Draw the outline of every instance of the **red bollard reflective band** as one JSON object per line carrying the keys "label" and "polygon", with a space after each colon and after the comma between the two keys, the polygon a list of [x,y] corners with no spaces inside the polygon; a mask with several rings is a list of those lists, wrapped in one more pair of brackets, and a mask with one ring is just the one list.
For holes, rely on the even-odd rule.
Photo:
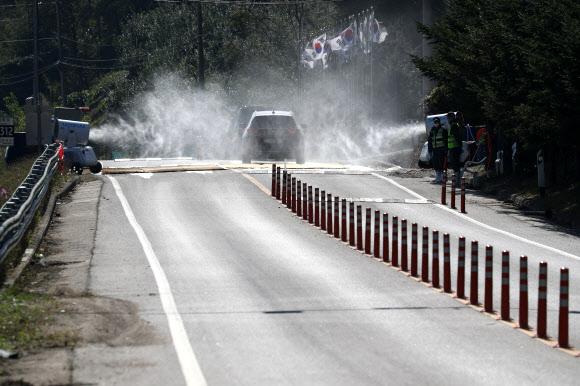
{"label": "red bollard reflective band", "polygon": [[326,230],[326,203],[325,196],[326,198],[326,193],[323,189],[321,192],[321,197],[320,208],[321,206],[320,222],[321,230]]}
{"label": "red bollard reflective band", "polygon": [[353,200],[349,204],[349,245],[354,247],[356,245],[355,232],[355,205]]}
{"label": "red bollard reflective band", "polygon": [[445,293],[452,293],[451,284],[451,273],[450,250],[450,237],[448,233],[444,233],[443,238],[444,264],[443,271],[444,269],[443,276],[443,287]]}
{"label": "red bollard reflective band", "polygon": [[539,267],[539,276],[538,299],[538,304],[537,327],[537,334],[539,338],[547,338],[547,283],[548,277],[547,272],[548,272],[547,268],[548,266],[547,262],[540,262]]}
{"label": "red bollard reflective band", "polygon": [[277,176],[276,169],[276,164],[272,164],[272,173],[271,196],[275,197],[276,195],[276,174]]}
{"label": "red bollard reflective band", "polygon": [[471,280],[470,285],[471,289],[470,292],[470,304],[475,305],[479,305],[478,298],[478,241],[472,241],[471,248]]}
{"label": "red bollard reflective band", "polygon": [[346,199],[342,199],[342,203],[341,224],[341,239],[343,242],[347,242],[347,204]]}
{"label": "red bollard reflective band", "polygon": [[370,254],[371,252],[371,208],[366,208],[366,212],[365,231],[365,254]]}
{"label": "red bollard reflective band", "polygon": [[493,307],[493,247],[487,244],[486,248],[485,271],[485,290],[484,307],[484,311],[489,312],[494,312]]}
{"label": "red bollard reflective band", "polygon": [[434,230],[432,236],[432,286],[435,288],[440,288],[439,277],[439,234],[438,230]]}
{"label": "red bollard reflective band", "polygon": [[337,195],[334,198],[334,237],[336,238],[340,238],[340,199]]}
{"label": "red bollard reflective band", "polygon": [[424,225],[422,236],[422,276],[421,281],[425,282],[429,282],[429,259],[428,261],[429,255],[428,249],[429,243],[429,228]]}
{"label": "red bollard reflective band", "polygon": [[509,289],[510,277],[510,257],[509,252],[504,250],[502,253],[502,272],[501,295],[501,319],[507,321],[511,320],[510,315],[510,293]]}
{"label": "red bollard reflective band", "polygon": [[418,276],[418,223],[412,223],[412,231],[411,254],[411,274],[414,278]]}
{"label": "red bollard reflective band", "polygon": [[363,250],[363,246],[362,227],[362,209],[361,205],[357,205],[357,250]]}
{"label": "red bollard reflective band", "polygon": [[302,216],[304,220],[308,220],[308,200],[309,202],[307,183],[303,183],[302,187],[303,187],[302,193],[303,203],[302,207],[303,215],[304,216]]}
{"label": "red bollard reflective band", "polygon": [[280,186],[281,178],[281,169],[282,168],[278,167],[276,169],[276,199],[280,200],[281,196],[281,190]]}
{"label": "red bollard reflective band", "polygon": [[569,348],[569,272],[568,268],[562,267],[560,271],[560,304],[559,311],[558,342],[558,346],[562,348]]}
{"label": "red bollard reflective band", "polygon": [[450,208],[455,209],[456,209],[455,203],[456,187],[456,175],[454,172],[452,175],[451,198],[450,207]]}
{"label": "red bollard reflective band", "polygon": [[374,233],[373,252],[373,256],[376,258],[380,258],[380,211],[376,210],[375,213],[375,222]]}
{"label": "red bollard reflective band", "polygon": [[520,256],[520,287],[519,310],[519,327],[523,329],[529,329],[528,314],[528,267],[527,256]]}
{"label": "red bollard reflective band", "polygon": [[282,180],[282,195],[281,193],[282,204],[284,205],[286,204],[287,186],[287,171],[285,170],[283,171]]}
{"label": "red bollard reflective band", "polygon": [[393,215],[392,220],[392,246],[391,250],[392,258],[392,266],[397,267],[399,266],[398,253],[398,217]]}
{"label": "red bollard reflective band", "polygon": [[315,210],[315,214],[314,225],[318,227],[320,224],[320,193],[319,188],[315,188],[315,202],[314,206]]}
{"label": "red bollard reflective band", "polygon": [[326,225],[327,229],[327,233],[331,235],[333,234],[332,209],[332,195],[329,193],[327,196],[327,223]]}
{"label": "red bollard reflective band", "polygon": [[447,171],[443,171],[443,178],[441,196],[441,203],[442,205],[446,205],[446,193],[447,175]]}
{"label": "red bollard reflective band", "polygon": [[465,268],[466,246],[466,242],[465,237],[459,237],[458,254],[458,262],[457,285],[457,297],[460,299],[465,299]]}
{"label": "red bollard reflective band", "polygon": [[388,225],[389,221],[388,220],[389,216],[388,213],[383,213],[383,261],[387,263],[390,262],[389,249],[389,229]]}
{"label": "red bollard reflective band", "polygon": [[401,270],[405,272],[409,271],[408,270],[408,250],[407,227],[407,220],[402,218],[401,223]]}

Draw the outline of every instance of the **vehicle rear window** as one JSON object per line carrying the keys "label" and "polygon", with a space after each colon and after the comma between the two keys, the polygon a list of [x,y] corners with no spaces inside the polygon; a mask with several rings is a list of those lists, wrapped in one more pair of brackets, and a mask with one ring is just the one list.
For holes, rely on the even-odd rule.
{"label": "vehicle rear window", "polygon": [[253,129],[296,129],[296,123],[293,117],[289,116],[257,116],[252,120],[251,127]]}

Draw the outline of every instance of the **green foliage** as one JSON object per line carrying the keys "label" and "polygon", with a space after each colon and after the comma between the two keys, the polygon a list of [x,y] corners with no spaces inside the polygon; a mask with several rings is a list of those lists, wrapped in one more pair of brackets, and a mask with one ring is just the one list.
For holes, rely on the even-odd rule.
{"label": "green foliage", "polygon": [[541,144],[552,144],[577,147],[580,136],[575,126],[580,118],[580,77],[580,3],[573,0],[492,0],[484,2],[468,0],[451,3],[448,12],[432,26],[418,24],[418,30],[427,38],[432,39],[435,54],[428,58],[413,57],[413,62],[425,76],[437,81],[440,87],[434,91],[431,99],[437,108],[441,108],[441,101],[445,101],[443,111],[450,109],[461,109],[476,122],[484,121],[501,127],[509,134],[524,138],[530,143]]}
{"label": "green foliage", "polygon": [[0,109],[0,116],[5,117],[12,117],[14,121],[14,127],[16,132],[24,132],[26,123],[24,110],[18,101],[15,95],[11,92],[9,95],[4,98],[4,109]]}

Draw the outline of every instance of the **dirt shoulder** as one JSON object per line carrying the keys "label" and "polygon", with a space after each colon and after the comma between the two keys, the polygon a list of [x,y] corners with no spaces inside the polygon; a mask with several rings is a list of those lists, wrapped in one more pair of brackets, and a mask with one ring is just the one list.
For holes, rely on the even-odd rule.
{"label": "dirt shoulder", "polygon": [[34,326],[26,325],[26,330],[31,336],[29,340],[21,342],[22,346],[15,349],[16,358],[0,360],[0,385],[58,385],[73,384],[73,373],[75,369],[75,350],[92,345],[112,347],[156,344],[157,339],[155,333],[139,316],[137,307],[128,301],[94,296],[89,292],[91,262],[97,224],[98,205],[102,183],[100,179],[90,176],[83,176],[81,183],[70,193],[58,202],[48,231],[35,258],[24,272],[16,286],[15,292],[20,294],[14,298],[22,299],[26,308],[36,310],[36,317],[25,320]]}

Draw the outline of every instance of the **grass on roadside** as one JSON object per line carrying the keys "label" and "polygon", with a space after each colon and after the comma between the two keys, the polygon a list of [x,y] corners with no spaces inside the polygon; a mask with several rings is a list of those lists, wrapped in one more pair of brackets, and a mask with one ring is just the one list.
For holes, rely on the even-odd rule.
{"label": "grass on roadside", "polygon": [[11,288],[0,293],[0,349],[11,351],[27,350],[42,347],[62,347],[76,344],[76,338],[70,333],[57,333],[49,332],[54,313],[58,308],[58,301],[52,297],[27,293],[17,288]]}
{"label": "grass on roadside", "polygon": [[[32,154],[26,155],[16,160],[8,165],[4,162],[4,158],[6,147],[0,147],[0,193],[0,208],[5,204],[29,173],[34,163],[38,157],[38,154]],[[3,193],[4,190],[7,193]]]}

